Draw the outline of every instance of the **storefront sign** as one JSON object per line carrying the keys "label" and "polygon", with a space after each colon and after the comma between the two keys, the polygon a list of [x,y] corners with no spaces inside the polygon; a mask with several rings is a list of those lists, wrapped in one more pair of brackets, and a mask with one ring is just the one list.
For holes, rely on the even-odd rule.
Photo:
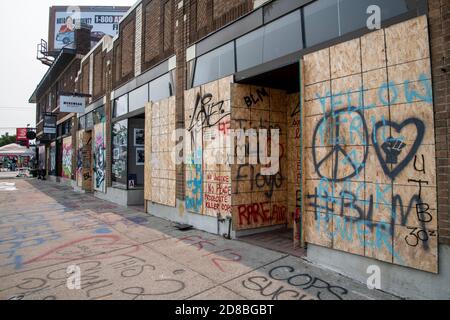
{"label": "storefront sign", "polygon": [[84,113],[86,104],[85,102],[86,98],[85,97],[69,96],[60,96],[60,112],[75,113]]}
{"label": "storefront sign", "polygon": [[56,115],[50,114],[44,114],[43,133],[46,134],[56,134],[57,124],[57,119]]}
{"label": "storefront sign", "polygon": [[16,131],[16,140],[19,141],[28,140],[27,135],[28,128],[17,128]]}
{"label": "storefront sign", "polygon": [[16,131],[16,143],[27,147],[29,146],[29,140],[27,136],[28,129],[26,128],[17,128]]}

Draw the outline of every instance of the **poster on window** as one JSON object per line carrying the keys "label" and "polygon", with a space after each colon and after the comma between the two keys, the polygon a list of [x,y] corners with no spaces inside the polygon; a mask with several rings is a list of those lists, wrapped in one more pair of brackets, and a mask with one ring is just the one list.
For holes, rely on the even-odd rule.
{"label": "poster on window", "polygon": [[113,125],[112,136],[113,143],[112,172],[112,181],[121,185],[126,186],[127,184],[127,162],[128,148],[127,144],[128,138],[128,124],[127,120],[122,120],[124,121],[117,122]]}
{"label": "poster on window", "polygon": [[141,129],[135,128],[134,131],[134,146],[139,147],[143,147],[145,144],[145,129]]}
{"label": "poster on window", "polygon": [[139,166],[143,166],[145,163],[145,148],[136,148],[136,165]]}

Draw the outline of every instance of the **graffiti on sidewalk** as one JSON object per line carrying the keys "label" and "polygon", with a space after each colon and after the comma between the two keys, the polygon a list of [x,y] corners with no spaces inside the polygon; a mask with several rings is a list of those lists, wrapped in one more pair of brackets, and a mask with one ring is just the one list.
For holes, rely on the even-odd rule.
{"label": "graffiti on sidewalk", "polygon": [[[137,228],[142,221],[135,217],[136,221],[116,215],[109,219],[100,220],[82,212],[75,214],[60,211],[50,215],[36,213],[8,215],[0,218],[0,267],[12,267],[16,271],[37,262],[48,261],[65,261],[103,254],[105,259],[111,256],[105,253],[117,250],[117,254],[138,252],[140,246],[132,243],[116,234],[112,234],[115,227]],[[68,230],[76,230],[86,235],[58,245],[64,237],[69,234]],[[53,248],[42,253],[37,256],[32,254],[53,245]]]}
{"label": "graffiti on sidewalk", "polygon": [[86,258],[87,257],[99,255],[99,259],[105,259],[119,255],[127,254],[131,254],[139,251],[141,246],[137,244],[130,245],[129,241],[124,243],[124,239],[118,235],[113,234],[109,235],[102,235],[101,234],[81,238],[63,244],[55,248],[53,248],[38,256],[25,261],[24,265],[42,261],[67,261]]}
{"label": "graffiti on sidewalk", "polygon": [[[185,274],[184,270],[168,270],[140,256],[131,254],[123,254],[101,260],[96,257],[76,264],[81,269],[81,290],[71,291],[77,299],[97,300],[110,299],[154,299],[158,297],[167,299],[176,298],[187,287],[183,278]],[[48,300],[67,299],[68,293],[66,288],[68,276],[66,265],[50,268],[43,274],[30,276],[24,275],[18,278],[15,285],[4,287],[0,284],[0,296],[3,300],[14,296],[24,299],[37,299]]]}
{"label": "graffiti on sidewalk", "polygon": [[219,248],[217,244],[215,243],[217,239],[207,239],[198,235],[194,235],[180,238],[177,242],[179,243],[181,242],[186,243],[190,246],[196,247],[202,254],[201,258],[207,258],[210,262],[213,265],[222,272],[226,272],[230,264],[239,263],[242,259],[242,255],[233,249],[229,248]]}
{"label": "graffiti on sidewalk", "polygon": [[[315,299],[322,300],[342,300],[348,292],[348,290],[340,286],[330,284],[329,282],[304,271],[297,272],[295,268],[291,266],[278,266],[271,269],[267,276],[262,275],[249,277],[241,282],[242,286],[249,290],[258,292],[262,297],[274,300],[292,299],[295,300],[311,300]],[[280,285],[279,281],[283,282]]]}
{"label": "graffiti on sidewalk", "polygon": [[32,249],[36,249],[44,245],[53,243],[61,238],[61,234],[55,230],[50,221],[44,214],[35,213],[27,214],[19,213],[0,217],[0,267],[5,267],[10,266],[16,269],[22,268],[25,258],[23,252]]}

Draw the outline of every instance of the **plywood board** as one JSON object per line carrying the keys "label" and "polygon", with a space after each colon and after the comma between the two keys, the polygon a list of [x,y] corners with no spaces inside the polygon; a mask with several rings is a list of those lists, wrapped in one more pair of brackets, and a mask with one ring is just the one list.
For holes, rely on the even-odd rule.
{"label": "plywood board", "polygon": [[171,97],[149,104],[146,108],[146,138],[145,195],[146,199],[162,205],[176,207],[176,170],[175,147],[175,123],[176,119],[175,110],[175,97]]}
{"label": "plywood board", "polygon": [[80,129],[77,133],[77,148],[76,157],[77,161],[76,172],[76,176],[77,186],[81,188],[83,185],[83,137],[85,133],[85,131]]}
{"label": "plywood board", "polygon": [[62,177],[68,179],[72,179],[72,169],[73,151],[72,136],[63,139],[62,150]]}
{"label": "plywood board", "polygon": [[185,117],[186,137],[185,141],[186,167],[186,207],[189,212],[217,217],[224,217],[231,216],[231,168],[228,162],[231,121],[230,84],[233,80],[232,76],[221,79],[192,89],[185,92]]}
{"label": "plywood board", "polygon": [[92,132],[83,132],[82,139],[82,174],[83,178],[82,185],[83,190],[87,191],[91,191],[93,187],[92,178],[93,174],[92,153]]}
{"label": "plywood board", "polygon": [[200,88],[194,88],[185,92],[185,97],[184,101],[185,105],[185,126],[187,130],[185,140],[185,148],[186,154],[185,158],[186,168],[186,188],[185,206],[188,211],[199,214],[203,214],[203,131],[201,121],[201,117],[196,108],[199,97],[201,97],[201,92]]}
{"label": "plywood board", "polygon": [[[431,272],[437,272],[438,260],[437,244],[438,216],[436,194],[436,175],[434,125],[426,17],[419,17],[335,46],[330,49],[331,75],[329,79],[321,78],[321,83],[304,86],[311,101],[324,101],[324,84],[331,80],[331,107],[329,112],[319,113],[318,105],[312,102],[306,105],[310,110],[302,110],[305,121],[302,134],[306,148],[303,201],[306,205],[302,212],[306,215],[305,235],[308,242],[384,261]],[[327,64],[316,61],[318,54],[305,55],[305,68]],[[361,80],[363,89],[354,91]],[[363,67],[349,65],[348,60]],[[387,63],[383,56],[387,47]],[[391,83],[386,83],[388,74]],[[321,102],[323,109],[327,106]]]}
{"label": "plywood board", "polygon": [[94,137],[92,145],[93,149],[93,186],[94,190],[104,193],[106,193],[106,124],[104,123],[95,124],[93,133]]}
{"label": "plywood board", "polygon": [[151,102],[146,105],[145,110],[145,158],[146,160],[144,166],[144,197],[145,201],[152,201],[152,168],[151,164],[152,150],[152,104]]}
{"label": "plywood board", "polygon": [[175,96],[152,103],[151,110],[152,115],[151,120],[151,161],[151,197],[152,201],[166,206],[175,207],[176,203],[176,175],[175,142]]}

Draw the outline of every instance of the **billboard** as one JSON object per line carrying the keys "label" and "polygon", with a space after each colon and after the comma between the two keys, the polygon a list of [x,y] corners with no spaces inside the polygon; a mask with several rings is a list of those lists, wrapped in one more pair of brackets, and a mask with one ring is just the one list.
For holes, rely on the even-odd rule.
{"label": "billboard", "polygon": [[58,6],[50,8],[49,39],[48,44],[50,52],[60,50],[65,47],[71,47],[75,39],[75,29],[77,25],[84,24],[92,25],[91,36],[91,48],[105,35],[109,35],[113,37],[118,33],[120,20],[125,14],[130,7],[96,6]]}

